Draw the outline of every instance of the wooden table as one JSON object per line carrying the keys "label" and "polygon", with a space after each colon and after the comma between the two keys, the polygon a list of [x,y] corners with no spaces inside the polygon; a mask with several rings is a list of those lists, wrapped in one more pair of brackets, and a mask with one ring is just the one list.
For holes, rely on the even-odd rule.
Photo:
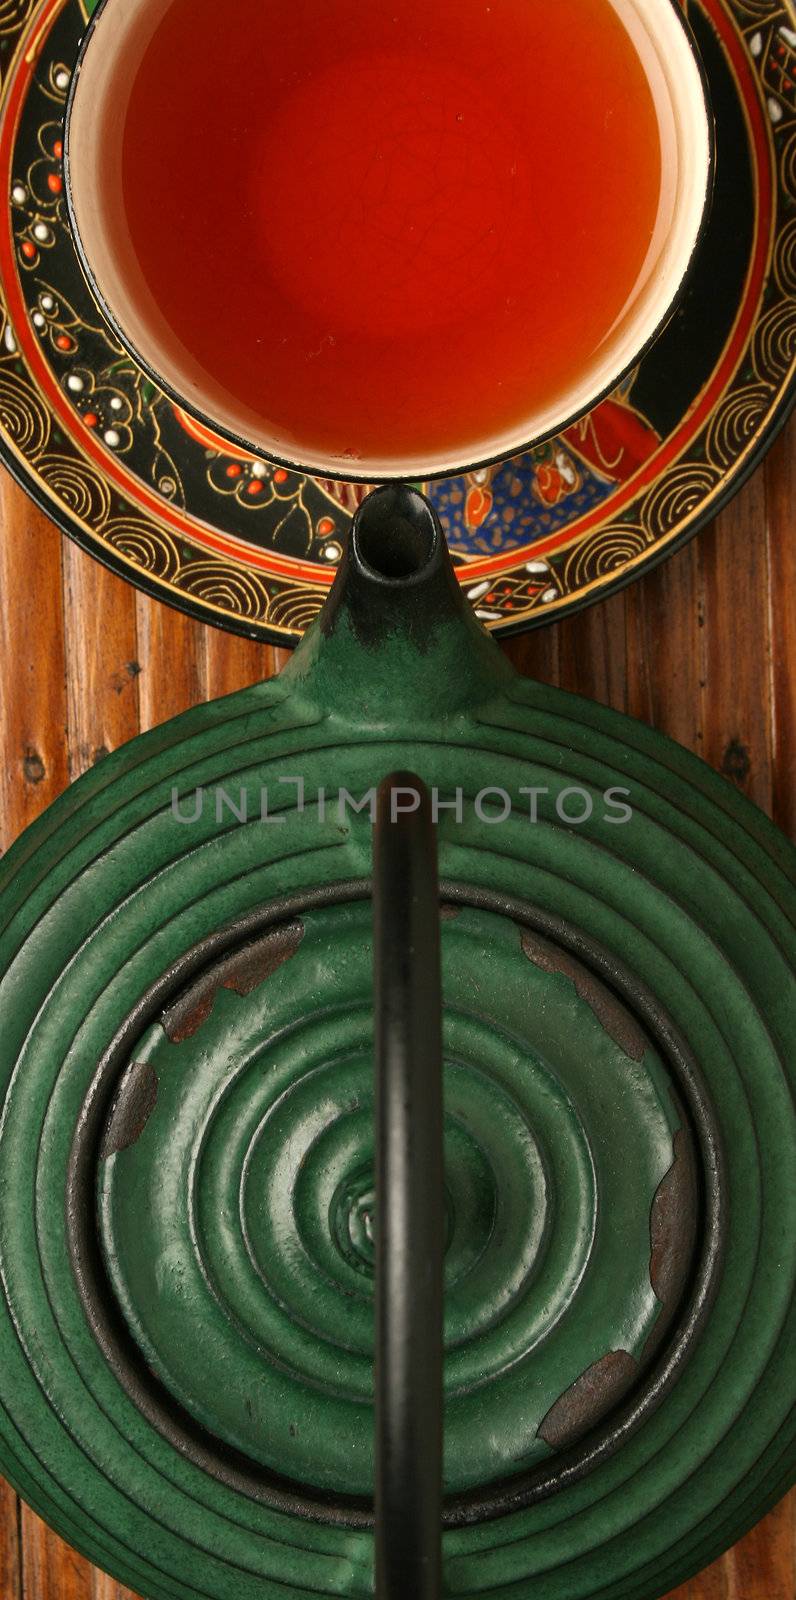
{"label": "wooden table", "polygon": [[[619,595],[572,619],[511,642],[509,652],[521,671],[594,697],[646,720],[697,752],[773,816],[784,831],[796,836],[796,418],[748,485],[712,527],[664,566]],[[2,472],[0,482],[0,844],[3,850],[64,787],[120,743],[203,699],[224,694],[277,670],[282,653],[225,635],[137,594],[59,535]],[[126,1600],[128,1593],[76,1555],[0,1484],[0,1600]],[[792,1600],[796,1591],[796,1493],[701,1577],[676,1591],[677,1600]]]}

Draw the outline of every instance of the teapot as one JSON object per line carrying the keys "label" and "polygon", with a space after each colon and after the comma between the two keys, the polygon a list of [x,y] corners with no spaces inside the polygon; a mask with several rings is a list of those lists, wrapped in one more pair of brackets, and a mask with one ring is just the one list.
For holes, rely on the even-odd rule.
{"label": "teapot", "polygon": [[794,1424],[788,1392],[794,1225],[794,851],[763,815],[702,762],[638,721],[516,675],[464,601],[433,508],[414,488],[393,483],[363,502],[326,606],[279,677],[191,711],[125,745],[76,783],[19,839],[0,866],[0,1467],[38,1512],[91,1559],[150,1600],[295,1600],[312,1595],[654,1600],[712,1560],[773,1504],[792,1478]]}

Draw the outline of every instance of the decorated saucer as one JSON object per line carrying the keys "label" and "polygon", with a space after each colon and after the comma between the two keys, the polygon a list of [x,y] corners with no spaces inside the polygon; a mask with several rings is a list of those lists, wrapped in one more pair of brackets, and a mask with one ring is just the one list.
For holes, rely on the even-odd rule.
{"label": "decorated saucer", "polygon": [[[759,461],[788,414],[796,392],[796,0],[684,0],[707,69],[717,126],[717,174],[713,208],[686,296],[661,336],[619,388],[558,437],[494,467],[429,484],[465,593],[488,628],[503,635],[557,618],[627,583],[677,549],[725,504]],[[208,622],[284,646],[296,643],[323,603],[342,551],[346,528],[367,487],[310,478],[255,460],[191,420],[150,382],[117,343],[83,280],[67,216],[63,185],[63,117],[72,74],[92,0],[0,0],[0,162],[7,201],[0,217],[0,458],[65,533],[137,586]],[[549,206],[567,206],[552,170],[546,177]]]}

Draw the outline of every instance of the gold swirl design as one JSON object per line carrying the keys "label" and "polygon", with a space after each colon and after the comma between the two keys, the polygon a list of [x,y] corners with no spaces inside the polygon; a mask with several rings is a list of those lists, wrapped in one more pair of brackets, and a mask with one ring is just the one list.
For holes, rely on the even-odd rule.
{"label": "gold swirl design", "polygon": [[65,105],[72,73],[70,65],[60,60],[50,61],[49,69],[46,79],[42,77],[40,81],[40,88],[47,98],[61,105]]}
{"label": "gold swirl design", "polygon": [[36,392],[20,375],[6,371],[0,371],[0,430],[27,460],[34,461],[46,447],[50,437],[51,421],[49,412]]}
{"label": "gold swirl design", "polygon": [[111,498],[109,486],[101,474],[83,460],[58,454],[53,454],[42,458],[37,465],[38,476],[51,492],[63,503],[74,516],[94,530],[102,528],[110,512]]}
{"label": "gold swirl design", "polygon": [[791,197],[796,198],[796,131],[793,131],[782,151],[781,167],[782,181],[785,188]]}
{"label": "gold swirl design", "polygon": [[687,462],[671,469],[664,478],[649,491],[641,506],[640,523],[652,542],[672,532],[683,523],[691,519],[711,492],[715,489],[721,478],[720,468],[705,463]]}
{"label": "gold swirl design", "polygon": [[20,29],[36,4],[38,0],[0,0],[0,35],[6,35]]}
{"label": "gold swirl design", "polygon": [[755,330],[752,346],[752,361],[758,377],[771,382],[781,380],[789,370],[796,356],[796,302],[786,301],[775,306],[763,317]]}
{"label": "gold swirl design", "polygon": [[296,587],[287,587],[273,594],[270,602],[267,619],[272,625],[302,633],[310,626],[320,612],[328,591],[317,589],[303,589]]}
{"label": "gold swirl design", "polygon": [[573,549],[564,567],[564,592],[579,588],[586,582],[616,573],[647,550],[651,542],[650,534],[637,524],[617,524],[597,531]]}
{"label": "gold swirl design", "polygon": [[191,561],[183,566],[177,576],[177,586],[206,604],[231,614],[251,621],[264,622],[269,611],[269,599],[266,587],[256,575],[240,567],[213,558]]}
{"label": "gold swirl design", "polygon": [[741,0],[738,9],[755,18],[762,20],[782,13],[781,0]]}
{"label": "gold swirl design", "polygon": [[773,261],[773,274],[777,286],[786,297],[796,295],[796,219],[793,219],[782,231],[776,243]]}
{"label": "gold swirl design", "polygon": [[179,572],[180,558],[176,543],[169,533],[150,522],[131,517],[112,519],[104,530],[104,538],[109,546],[138,568],[163,580],[172,581]]}
{"label": "gold swirl design", "polygon": [[753,439],[767,415],[771,402],[771,390],[763,385],[752,385],[728,395],[718,407],[712,418],[707,435],[707,454],[711,462],[725,468],[731,467]]}

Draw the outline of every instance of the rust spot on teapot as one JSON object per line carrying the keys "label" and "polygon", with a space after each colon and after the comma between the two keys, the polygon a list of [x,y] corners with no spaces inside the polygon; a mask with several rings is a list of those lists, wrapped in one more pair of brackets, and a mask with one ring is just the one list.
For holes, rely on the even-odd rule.
{"label": "rust spot on teapot", "polygon": [[304,923],[298,920],[279,927],[220,961],[194,983],[162,1014],[161,1023],[171,1043],[178,1043],[195,1035],[212,1013],[217,993],[221,989],[229,990],[242,997],[251,993],[297,952],[304,934]]}
{"label": "rust spot on teapot", "polygon": [[105,1161],[112,1155],[132,1146],[140,1137],[156,1105],[158,1096],[158,1078],[151,1063],[132,1062],[125,1073],[108,1119],[100,1151],[100,1160]]}
{"label": "rust spot on teapot", "polygon": [[630,1013],[606,986],[571,954],[538,934],[522,928],[521,936],[522,949],[527,958],[543,971],[551,974],[560,973],[572,982],[580,998],[588,1004],[607,1034],[629,1058],[641,1062],[647,1048],[646,1035]]}
{"label": "rust spot on teapot", "polygon": [[638,1364],[632,1355],[622,1350],[609,1352],[585,1370],[554,1404],[539,1427],[538,1434],[553,1449],[560,1450],[574,1443],[590,1430],[625,1397],[638,1375]]}
{"label": "rust spot on teapot", "polygon": [[650,1221],[651,1243],[650,1279],[654,1293],[664,1307],[672,1307],[682,1296],[693,1251],[697,1204],[697,1181],[693,1144],[687,1129],[681,1126],[674,1138],[674,1162],[659,1186],[653,1202]]}

